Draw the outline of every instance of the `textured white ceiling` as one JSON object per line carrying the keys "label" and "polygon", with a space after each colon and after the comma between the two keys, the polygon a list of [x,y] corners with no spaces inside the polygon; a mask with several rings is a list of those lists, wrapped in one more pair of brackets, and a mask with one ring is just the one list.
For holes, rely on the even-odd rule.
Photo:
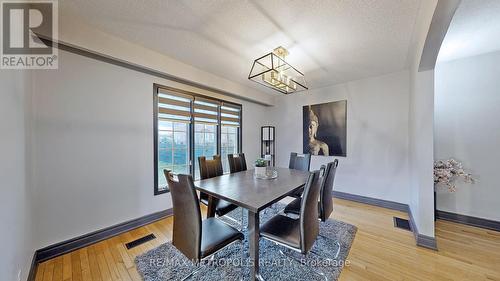
{"label": "textured white ceiling", "polygon": [[500,0],[462,0],[454,16],[440,50],[438,61],[446,61],[487,53],[500,50]]}
{"label": "textured white ceiling", "polygon": [[145,1],[123,0],[59,0],[61,25],[76,16],[103,31],[144,46],[233,81],[262,90],[263,87],[248,80],[247,76],[254,59],[281,45],[290,50],[288,61],[297,68],[305,73],[310,88],[319,87],[398,71],[406,68],[409,47],[420,0],[309,0],[297,1],[281,0],[251,1],[219,0],[179,1],[153,0]]}

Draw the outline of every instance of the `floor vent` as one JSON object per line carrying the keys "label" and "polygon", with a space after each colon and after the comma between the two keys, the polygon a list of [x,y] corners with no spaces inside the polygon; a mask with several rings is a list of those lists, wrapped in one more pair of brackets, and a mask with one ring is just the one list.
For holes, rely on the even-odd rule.
{"label": "floor vent", "polygon": [[410,231],[411,231],[411,227],[409,221],[409,220],[396,217],[394,217],[394,225],[395,227]]}
{"label": "floor vent", "polygon": [[133,248],[147,242],[156,238],[154,234],[150,234],[146,236],[145,236],[130,242],[125,244],[126,248],[129,249]]}

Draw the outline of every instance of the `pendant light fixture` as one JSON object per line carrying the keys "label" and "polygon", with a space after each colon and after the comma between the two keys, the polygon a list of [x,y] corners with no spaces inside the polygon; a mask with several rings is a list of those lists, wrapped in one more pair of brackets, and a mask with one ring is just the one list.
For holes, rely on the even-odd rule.
{"label": "pendant light fixture", "polygon": [[286,62],[285,58],[290,53],[283,47],[279,46],[269,53],[259,58],[254,61],[248,77],[248,79],[285,94],[288,94],[301,91],[309,89],[307,88],[304,74]]}

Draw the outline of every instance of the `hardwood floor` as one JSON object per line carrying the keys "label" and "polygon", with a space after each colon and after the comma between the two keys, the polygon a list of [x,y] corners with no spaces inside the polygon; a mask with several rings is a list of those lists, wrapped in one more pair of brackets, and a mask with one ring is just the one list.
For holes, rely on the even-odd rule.
{"label": "hardwood floor", "polygon": [[[356,225],[359,228],[348,258],[350,265],[343,270],[339,280],[467,280],[500,280],[500,232],[491,231],[443,221],[436,221],[436,233],[439,252],[433,251],[415,246],[415,242],[412,232],[393,228],[393,216],[408,218],[405,213],[334,198],[334,218]],[[171,217],[154,223],[39,264],[35,281],[102,281],[113,280],[130,281],[141,280],[134,263],[134,257],[170,240],[173,218]],[[153,232],[157,238],[130,250],[126,249],[123,244]]]}

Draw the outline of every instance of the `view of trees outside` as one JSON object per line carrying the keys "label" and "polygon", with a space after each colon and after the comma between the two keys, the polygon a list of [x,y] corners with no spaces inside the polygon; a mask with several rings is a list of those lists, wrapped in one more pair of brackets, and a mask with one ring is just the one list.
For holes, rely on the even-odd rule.
{"label": "view of trees outside", "polygon": [[217,125],[213,124],[195,123],[195,136],[194,140],[195,146],[194,160],[195,168],[195,179],[200,179],[198,156],[205,156],[209,159],[212,159],[212,156],[217,154],[217,137],[216,139],[217,131]]}
{"label": "view of trees outside", "polygon": [[159,121],[158,132],[158,182],[159,190],[164,189],[167,184],[164,176],[163,169],[167,169],[172,171],[176,174],[189,174],[189,124],[182,122]]}
{"label": "view of trees outside", "polygon": [[229,172],[229,167],[227,155],[232,154],[238,153],[238,127],[230,126],[224,126],[224,124],[221,128],[221,154],[224,172]]}
{"label": "view of trees outside", "polygon": [[[164,176],[163,169],[171,170],[175,174],[190,174],[189,157],[189,123],[160,120],[158,128],[158,182],[159,190],[164,189],[167,184]],[[217,124],[195,123],[194,148],[194,157],[193,162],[195,166],[195,179],[199,179],[199,171],[198,156],[205,156],[211,160],[213,155],[217,154]],[[221,128],[221,154],[223,165],[223,169],[225,173],[229,173],[229,167],[227,157],[228,154],[233,154],[238,152],[238,128],[234,126],[223,126]]]}

